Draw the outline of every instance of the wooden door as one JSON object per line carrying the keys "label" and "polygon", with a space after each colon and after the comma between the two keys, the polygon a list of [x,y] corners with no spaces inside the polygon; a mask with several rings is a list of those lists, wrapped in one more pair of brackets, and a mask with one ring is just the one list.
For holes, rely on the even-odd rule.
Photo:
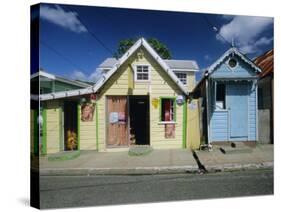
{"label": "wooden door", "polygon": [[248,84],[244,83],[229,83],[227,91],[228,97],[228,102],[227,102],[230,118],[230,138],[235,137],[247,137],[248,133]]}
{"label": "wooden door", "polygon": [[127,97],[125,96],[108,96],[107,99],[107,146],[109,147],[113,147],[128,146],[128,126]]}

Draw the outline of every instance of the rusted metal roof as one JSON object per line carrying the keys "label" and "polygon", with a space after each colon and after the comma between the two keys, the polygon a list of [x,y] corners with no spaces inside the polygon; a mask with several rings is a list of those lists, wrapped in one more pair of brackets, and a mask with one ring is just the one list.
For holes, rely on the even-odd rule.
{"label": "rusted metal roof", "polygon": [[272,49],[262,54],[264,55],[258,56],[255,60],[254,58],[254,63],[262,69],[262,71],[259,76],[262,78],[270,74],[271,73],[273,73],[274,67],[273,68],[274,58],[274,50]]}

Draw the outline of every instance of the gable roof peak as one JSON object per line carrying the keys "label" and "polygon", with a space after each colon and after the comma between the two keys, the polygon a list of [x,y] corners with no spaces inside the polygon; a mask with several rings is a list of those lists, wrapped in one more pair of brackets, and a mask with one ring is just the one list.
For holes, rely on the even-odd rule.
{"label": "gable roof peak", "polygon": [[97,92],[106,82],[118,69],[128,58],[142,46],[143,46],[148,52],[156,61],[169,76],[176,84],[180,89],[183,93],[187,94],[185,87],[170,68],[164,61],[161,57],[151,46],[146,40],[146,39],[142,37],[136,41],[116,62],[110,70],[105,74],[103,76],[96,84],[94,88],[94,92]]}
{"label": "gable roof peak", "polygon": [[232,47],[227,50],[220,58],[211,65],[209,66],[208,70],[208,74],[210,74],[214,72],[214,71],[225,59],[226,58],[230,56],[235,56],[232,54],[235,54],[237,56],[246,63],[250,65],[255,71],[255,72],[260,73],[261,71],[261,69],[255,64],[246,56],[242,53],[235,47],[232,46]]}

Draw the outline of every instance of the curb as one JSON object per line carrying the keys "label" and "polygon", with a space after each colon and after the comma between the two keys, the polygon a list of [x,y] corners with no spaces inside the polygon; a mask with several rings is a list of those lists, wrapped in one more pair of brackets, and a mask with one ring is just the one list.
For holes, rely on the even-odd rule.
{"label": "curb", "polygon": [[95,175],[143,175],[164,174],[180,173],[191,172],[197,172],[198,170],[197,166],[173,166],[171,167],[147,167],[125,168],[79,168],[65,169],[61,168],[57,169],[41,169],[40,172],[40,176],[69,176],[82,175],[86,176]]}
{"label": "curb", "polygon": [[[45,169],[40,169],[40,176],[80,176],[103,175],[144,175],[165,174],[169,174],[190,173],[188,174],[197,173],[202,173],[197,166],[189,165],[191,166],[180,166],[158,167],[147,167],[125,168],[67,168]],[[256,163],[246,164],[240,165],[242,164],[229,164],[215,165],[205,166],[208,173],[224,172],[228,172],[241,170],[247,170],[262,169],[273,168],[273,162],[265,162],[263,163]]]}
{"label": "curb", "polygon": [[208,171],[209,172],[219,172],[217,171],[225,172],[230,171],[228,172],[235,171],[242,170],[240,171],[246,170],[263,169],[270,169],[274,167],[274,163],[272,162],[261,162],[263,163],[258,163],[240,164],[232,164],[214,165],[206,166],[206,168]]}

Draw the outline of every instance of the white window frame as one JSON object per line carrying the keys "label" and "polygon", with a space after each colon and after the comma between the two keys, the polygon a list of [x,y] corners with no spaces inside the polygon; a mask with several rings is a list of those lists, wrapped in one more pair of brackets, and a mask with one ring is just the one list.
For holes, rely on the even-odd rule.
{"label": "white window frame", "polygon": [[[214,87],[215,85],[215,89],[214,93],[215,91],[214,95],[215,99],[215,103],[214,108],[215,106],[215,111],[227,111],[226,106],[226,92],[227,86],[225,82],[219,82],[221,83],[215,82]],[[224,99],[225,97],[224,101],[217,101],[217,85],[220,84],[224,84],[225,88],[225,95]],[[218,107],[220,106],[218,105],[222,103],[223,104],[224,102],[225,108]]]}
{"label": "white window frame", "polygon": [[[187,85],[187,78],[188,74],[185,72],[178,71],[174,71],[174,72],[176,76],[184,85]],[[186,83],[184,84],[181,80],[177,75],[178,74],[185,74],[185,79]]]}
{"label": "white window frame", "polygon": [[[135,82],[150,82],[151,78],[151,66],[148,64],[138,64],[134,66],[134,78]],[[148,79],[146,80],[141,80],[137,79],[137,68],[140,66],[147,66],[148,68]]]}

